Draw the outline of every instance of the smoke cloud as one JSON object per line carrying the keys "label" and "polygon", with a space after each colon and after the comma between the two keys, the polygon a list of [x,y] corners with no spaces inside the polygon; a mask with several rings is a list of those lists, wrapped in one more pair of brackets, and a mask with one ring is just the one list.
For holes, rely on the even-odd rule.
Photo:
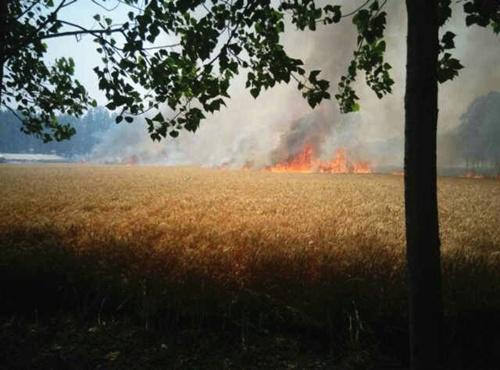
{"label": "smoke cloud", "polygon": [[[182,132],[178,138],[154,144],[147,134],[144,126],[138,123],[111,130],[91,155],[97,160],[122,161],[133,156],[145,163],[158,163],[179,165],[225,166],[239,168],[246,166],[261,168],[285,160],[299,152],[305,144],[312,145],[321,159],[331,159],[337,148],[345,147],[352,158],[374,160],[378,166],[402,166],[403,156],[404,108],[404,89],[406,54],[406,15],[403,1],[389,0],[386,6],[388,14],[388,26],[386,32],[387,50],[386,59],[393,66],[392,77],[395,81],[394,92],[381,100],[365,85],[361,74],[355,86],[361,101],[361,112],[341,115],[335,100],[325,102],[312,111],[294,84],[277,86],[254,99],[244,87],[246,73],[236,79],[230,90],[231,99],[227,103],[228,107],[204,120],[196,133]],[[443,32],[450,30],[457,34],[455,54],[465,67],[458,78],[440,86],[439,131],[445,132],[456,127],[467,106],[478,96],[500,88],[500,69],[493,67],[500,65],[499,40],[492,32],[478,27],[465,28],[463,12],[459,6],[455,6],[453,19],[444,26]],[[356,32],[349,17],[340,23],[322,27],[314,32],[301,32],[290,29],[284,35],[283,42],[290,55],[303,59],[308,70],[322,69],[320,76],[331,81],[331,96],[336,93],[337,83],[350,62],[356,41]],[[356,2],[344,1],[344,10],[356,9]]]}

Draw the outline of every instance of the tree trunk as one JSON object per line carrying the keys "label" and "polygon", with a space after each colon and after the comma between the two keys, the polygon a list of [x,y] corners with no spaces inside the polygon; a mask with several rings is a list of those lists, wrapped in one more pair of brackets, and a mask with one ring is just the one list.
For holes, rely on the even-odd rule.
{"label": "tree trunk", "polygon": [[438,0],[406,0],[408,18],[406,95],[405,96],[405,201],[406,233],[409,293],[410,358],[412,370],[432,370],[441,368],[440,348],[442,316],[440,250],[436,178],[436,140],[438,109],[437,65],[439,48]]}

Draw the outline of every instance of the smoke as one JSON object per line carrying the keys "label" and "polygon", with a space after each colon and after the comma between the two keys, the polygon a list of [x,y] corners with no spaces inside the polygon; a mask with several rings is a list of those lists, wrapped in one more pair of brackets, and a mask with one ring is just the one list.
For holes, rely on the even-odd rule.
{"label": "smoke", "polygon": [[105,133],[101,135],[101,140],[99,144],[95,146],[90,154],[90,159],[97,162],[106,163],[130,163],[134,162],[149,163],[162,163],[167,149],[163,143],[153,142],[142,125],[138,124],[132,125],[118,125],[109,129]]}
{"label": "smoke", "polygon": [[[136,156],[143,162],[180,165],[225,166],[239,168],[246,166],[259,168],[289,159],[306,145],[311,145],[322,159],[331,159],[338,147],[345,147],[352,159],[369,159],[379,165],[403,166],[404,90],[406,55],[406,17],[404,2],[389,0],[386,7],[388,14],[388,26],[386,32],[387,51],[386,59],[393,66],[392,73],[395,84],[393,93],[380,100],[364,83],[364,76],[359,76],[355,86],[361,101],[361,112],[341,115],[335,100],[327,101],[314,110],[309,107],[294,84],[277,86],[254,99],[244,87],[246,72],[236,79],[230,90],[231,99],[227,103],[228,107],[204,120],[196,133],[182,132],[178,138],[154,144],[145,131],[145,127],[139,123],[110,131],[93,153],[95,159],[115,159]],[[450,30],[457,34],[455,54],[466,68],[460,72],[459,78],[440,86],[440,131],[445,132],[458,125],[460,116],[475,97],[500,88],[500,69],[494,67],[500,64],[500,54],[498,50],[498,38],[490,30],[464,27],[464,16],[460,6],[455,6],[453,19],[443,28],[443,32]],[[320,27],[316,32],[298,32],[289,27],[282,40],[289,55],[303,59],[308,70],[322,69],[320,76],[331,81],[331,95],[335,95],[339,78],[346,70],[356,44],[356,32],[349,17],[338,24]],[[355,9],[358,2],[344,1],[344,11]]]}

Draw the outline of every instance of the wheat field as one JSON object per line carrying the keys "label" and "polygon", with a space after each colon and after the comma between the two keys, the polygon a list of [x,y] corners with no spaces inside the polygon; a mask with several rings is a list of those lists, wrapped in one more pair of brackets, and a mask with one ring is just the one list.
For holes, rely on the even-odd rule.
{"label": "wheat field", "polygon": [[[400,250],[404,244],[403,191],[402,177],[380,175],[278,174],[261,171],[238,171],[183,168],[116,166],[118,167],[53,165],[49,166],[4,166],[0,168],[1,232],[22,228],[55,231],[80,246],[111,237],[121,240],[143,238],[143,242],[155,249],[176,248],[201,252],[207,248],[214,252],[229,253],[241,248],[260,249],[269,246],[302,251],[347,248],[376,239],[380,247]],[[439,182],[439,197],[442,244],[445,250],[469,246],[472,252],[479,248],[491,247],[493,253],[500,245],[500,184],[497,180],[442,178]]]}
{"label": "wheat field", "polygon": [[[147,328],[162,327],[205,330],[207,326],[221,328],[235,327],[240,339],[272,330],[295,330],[325,337],[336,348],[359,347],[383,335],[392,338],[391,347],[405,335],[388,328],[404,324],[406,305],[404,241],[403,179],[399,176],[370,174],[362,175],[295,174],[171,167],[65,165],[2,165],[0,169],[0,271],[6,281],[22,281],[29,296],[20,298],[11,285],[6,296],[12,303],[11,311],[22,305],[42,310],[82,310],[92,315],[116,315],[120,312],[128,312]],[[440,178],[438,183],[443,261],[445,314],[452,320],[467,312],[498,312],[500,303],[500,181],[482,179]],[[44,293],[57,307],[45,307],[37,293],[43,280]]]}

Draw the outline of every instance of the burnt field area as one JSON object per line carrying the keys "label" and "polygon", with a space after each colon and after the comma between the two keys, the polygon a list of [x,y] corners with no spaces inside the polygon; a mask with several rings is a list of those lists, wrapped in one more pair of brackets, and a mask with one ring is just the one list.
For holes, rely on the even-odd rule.
{"label": "burnt field area", "polygon": [[[90,369],[167,369],[265,369],[405,369],[408,365],[407,297],[404,245],[403,179],[399,175],[286,173],[135,166],[40,165],[34,166],[1,165],[0,169],[0,369]],[[489,179],[442,178],[438,179],[443,265],[444,334],[445,362],[449,369],[496,369],[500,360],[500,181]]]}

